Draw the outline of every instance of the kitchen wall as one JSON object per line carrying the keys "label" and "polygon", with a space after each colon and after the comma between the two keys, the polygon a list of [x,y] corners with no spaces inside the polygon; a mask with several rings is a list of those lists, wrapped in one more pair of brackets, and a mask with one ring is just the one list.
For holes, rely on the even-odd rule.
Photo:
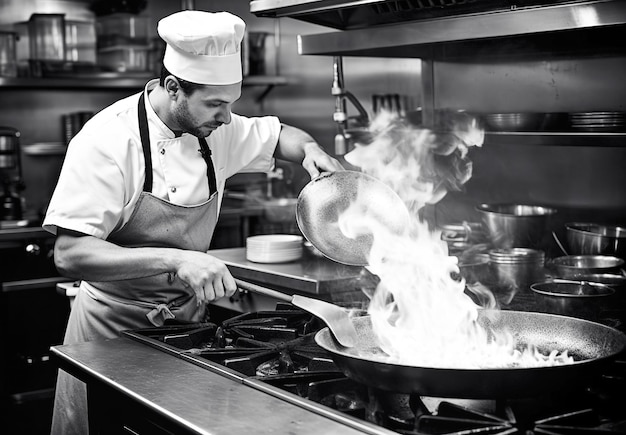
{"label": "kitchen wall", "polygon": [[[590,216],[595,220],[624,221],[626,213],[626,147],[602,148],[590,143],[588,147],[548,146],[523,146],[494,142],[472,152],[475,176],[467,183],[465,192],[451,193],[429,212],[439,223],[477,219],[473,207],[480,202],[513,201],[549,204],[564,209],[563,216]],[[437,108],[456,108],[482,112],[607,110],[624,110],[626,65],[624,56],[515,62],[438,62],[435,66]],[[280,42],[278,49],[269,50],[269,65],[274,66],[274,56],[278,54],[278,73],[288,79],[289,85],[275,87],[260,105],[255,99],[264,88],[245,87],[242,98],[234,108],[236,112],[247,115],[271,114],[280,116],[283,121],[306,129],[329,151],[333,151],[333,138],[336,131],[332,118],[334,100],[330,93],[332,77],[332,58],[325,56],[301,56],[297,54],[296,35],[332,31],[322,27],[284,18],[279,20]],[[0,89],[0,124],[14,126],[22,131],[23,143],[57,140],[61,137],[60,115],[66,112],[103,107],[135,90],[109,90],[82,92],[43,89],[31,91]],[[420,106],[421,62],[417,59],[344,58],[345,87],[355,94],[367,109],[371,111],[371,95],[377,93],[396,93],[411,96],[413,107]],[[24,193],[30,206],[35,209],[44,209],[55,182],[63,156],[36,157],[28,156],[23,160],[27,189]],[[55,12],[59,4],[78,16],[85,16],[87,1],[0,0],[0,27],[12,21],[27,19],[31,12]],[[247,21],[249,30],[275,32],[275,20],[256,17],[249,13],[249,2],[242,0],[195,0],[195,9],[233,11]],[[157,20],[180,8],[180,1],[148,0],[147,8],[142,14],[150,16],[155,37]],[[288,164],[288,174],[295,179],[293,190],[297,191],[307,180],[302,169]]]}
{"label": "kitchen wall", "polygon": [[[611,223],[626,223],[626,143],[616,147],[602,147],[590,140],[587,146],[540,146],[509,144],[505,140],[493,141],[490,144],[472,153],[474,164],[474,177],[467,183],[465,192],[450,195],[436,209],[438,220],[455,221],[462,219],[477,219],[472,207],[482,202],[512,202],[551,205],[560,210],[558,221],[582,219]],[[508,62],[440,62],[435,65],[437,107],[460,108],[479,113],[538,112],[626,111],[626,86],[623,79],[626,75],[626,57],[611,56]]]}
{"label": "kitchen wall", "polygon": [[[332,59],[328,57],[302,57],[297,54],[296,34],[321,32],[328,29],[288,19],[279,19],[279,48],[274,48],[275,42],[273,35],[268,38],[268,69],[287,78],[288,85],[275,87],[260,104],[256,99],[264,91],[264,87],[244,87],[242,97],[233,108],[235,112],[248,116],[265,115],[277,115],[285,122],[308,130],[320,144],[332,152],[334,145],[335,125],[332,119],[334,100],[330,93],[332,78]],[[0,124],[14,127],[22,132],[21,143],[25,145],[41,142],[57,142],[62,140],[61,116],[65,113],[84,110],[97,111],[118,99],[138,91],[130,89],[76,90],[54,89],[0,89]],[[385,60],[377,59],[347,59],[345,63],[347,87],[368,107],[371,94],[393,92],[412,96],[415,104],[419,104],[419,61],[402,59]],[[45,208],[56,182],[64,156],[36,156],[24,155],[23,166],[26,189],[23,193],[29,209],[41,213]],[[69,18],[79,20],[94,19],[86,1],[24,0],[0,0],[0,29],[10,30],[13,22],[27,21],[31,13],[66,13]],[[249,12],[249,2],[245,0],[193,1],[195,9],[214,11],[227,10],[241,16],[246,22],[250,31],[276,32],[276,22],[272,19],[258,18]],[[140,15],[149,17],[151,36],[156,37],[156,26],[159,19],[180,9],[181,2],[166,0],[148,0],[146,9]],[[288,189],[295,195],[308,180],[307,174],[297,165],[281,164],[292,182]],[[350,114],[357,113],[349,108]]]}

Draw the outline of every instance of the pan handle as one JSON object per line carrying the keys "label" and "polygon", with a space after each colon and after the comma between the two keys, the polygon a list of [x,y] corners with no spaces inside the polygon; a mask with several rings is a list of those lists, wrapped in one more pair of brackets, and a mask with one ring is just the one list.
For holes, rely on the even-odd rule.
{"label": "pan handle", "polygon": [[238,288],[260,294],[276,299],[286,302],[291,303],[293,298],[289,295],[284,294],[280,292],[254,284],[243,281],[239,279],[235,279]]}

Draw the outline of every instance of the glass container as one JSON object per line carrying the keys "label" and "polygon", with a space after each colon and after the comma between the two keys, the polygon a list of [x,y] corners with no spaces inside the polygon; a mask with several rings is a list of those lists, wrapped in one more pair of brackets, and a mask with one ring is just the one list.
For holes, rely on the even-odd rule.
{"label": "glass container", "polygon": [[55,61],[65,61],[65,14],[32,14],[28,23],[30,47],[30,59],[34,60]]}
{"label": "glass container", "polygon": [[17,77],[17,68],[16,49],[17,33],[13,32],[4,32],[0,32],[0,76],[9,77]]}

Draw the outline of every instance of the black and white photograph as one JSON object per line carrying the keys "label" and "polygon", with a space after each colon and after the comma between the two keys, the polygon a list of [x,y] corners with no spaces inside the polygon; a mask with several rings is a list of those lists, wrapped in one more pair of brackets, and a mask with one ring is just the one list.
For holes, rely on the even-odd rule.
{"label": "black and white photograph", "polygon": [[231,435],[235,434],[350,435],[550,435],[626,434],[626,0],[0,0],[0,206],[1,432],[8,435]]}

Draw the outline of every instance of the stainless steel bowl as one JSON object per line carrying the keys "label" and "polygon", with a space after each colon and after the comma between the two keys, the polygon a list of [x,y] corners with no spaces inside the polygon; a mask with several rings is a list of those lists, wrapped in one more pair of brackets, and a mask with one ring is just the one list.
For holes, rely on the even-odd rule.
{"label": "stainless steel bowl", "polygon": [[507,249],[516,247],[535,248],[540,248],[545,237],[550,234],[550,219],[557,211],[556,209],[537,205],[513,204],[481,204],[476,208],[483,215],[483,221],[492,244],[497,248]]}
{"label": "stainless steel bowl", "polygon": [[580,279],[585,276],[592,274],[621,274],[624,264],[624,260],[614,256],[592,255],[569,255],[555,258],[551,262],[551,267],[558,278],[571,279]]}
{"label": "stainless steel bowl", "polygon": [[604,310],[609,309],[614,300],[615,291],[612,287],[602,284],[593,282],[570,280],[555,280],[532,284],[531,289],[535,294],[538,310],[549,313],[584,318],[590,320],[595,320],[599,318]]}
{"label": "stainless steel bowl", "polygon": [[626,227],[603,225],[588,223],[565,223],[567,241],[570,254],[582,255],[593,254],[617,256],[623,259],[626,258]]}

